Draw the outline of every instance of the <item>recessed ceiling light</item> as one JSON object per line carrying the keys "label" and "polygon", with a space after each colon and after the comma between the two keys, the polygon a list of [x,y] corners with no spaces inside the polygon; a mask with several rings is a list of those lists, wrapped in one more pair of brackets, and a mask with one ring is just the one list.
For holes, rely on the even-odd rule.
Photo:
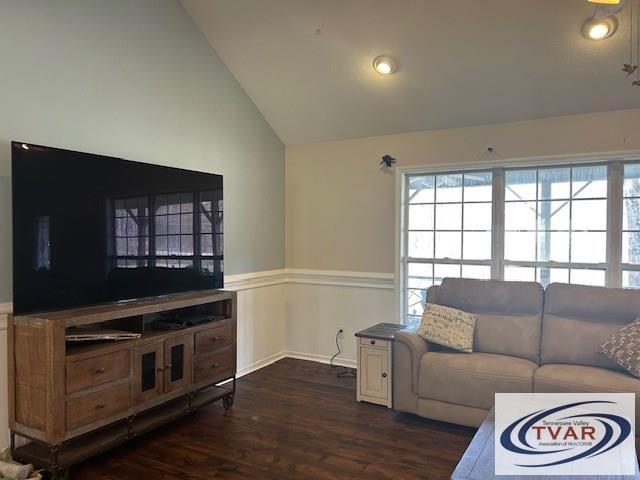
{"label": "recessed ceiling light", "polygon": [[396,64],[394,60],[390,57],[386,56],[377,56],[373,62],[373,66],[376,71],[381,74],[386,75],[393,73],[396,69]]}
{"label": "recessed ceiling light", "polygon": [[593,18],[586,22],[583,28],[583,34],[587,39],[594,40],[602,40],[613,35],[617,29],[618,23],[616,18],[612,16],[599,19]]}

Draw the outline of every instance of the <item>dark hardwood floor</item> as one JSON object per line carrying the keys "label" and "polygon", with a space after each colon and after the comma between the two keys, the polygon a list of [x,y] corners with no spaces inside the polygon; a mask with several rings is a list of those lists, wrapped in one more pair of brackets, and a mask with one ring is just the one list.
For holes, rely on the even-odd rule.
{"label": "dark hardwood floor", "polygon": [[183,480],[228,479],[447,479],[474,434],[473,429],[435,422],[391,411],[384,407],[355,402],[355,378],[335,378],[336,371],[325,365],[299,360],[285,359],[240,379],[234,406],[228,413],[217,403],[73,468],[69,478],[98,480],[117,479],[179,479]]}

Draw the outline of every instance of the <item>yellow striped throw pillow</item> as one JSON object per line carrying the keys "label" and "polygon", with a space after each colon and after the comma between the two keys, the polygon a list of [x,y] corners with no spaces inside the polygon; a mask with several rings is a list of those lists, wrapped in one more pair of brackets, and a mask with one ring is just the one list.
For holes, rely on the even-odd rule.
{"label": "yellow striped throw pillow", "polygon": [[473,338],[477,315],[469,313],[449,307],[428,303],[425,309],[422,317],[421,324],[417,331],[418,335],[428,341],[454,349],[463,352],[471,353],[473,350]]}

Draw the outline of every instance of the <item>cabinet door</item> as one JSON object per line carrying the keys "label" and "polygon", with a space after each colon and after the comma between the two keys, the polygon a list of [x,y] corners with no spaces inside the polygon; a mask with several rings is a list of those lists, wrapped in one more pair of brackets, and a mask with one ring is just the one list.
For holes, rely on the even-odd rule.
{"label": "cabinet door", "polygon": [[164,392],[168,393],[184,387],[191,383],[192,371],[192,350],[193,352],[192,334],[186,334],[171,338],[166,340],[164,344],[164,359],[165,363],[164,370]]}
{"label": "cabinet door", "polygon": [[382,399],[387,399],[388,393],[388,354],[387,349],[367,347],[362,346],[360,349],[360,367],[362,371],[360,373],[360,393],[362,396],[371,397]]}
{"label": "cabinet door", "polygon": [[135,391],[136,403],[142,403],[152,399],[163,393],[164,385],[164,364],[163,360],[164,348],[164,342],[158,342],[146,345],[136,350],[135,383]]}

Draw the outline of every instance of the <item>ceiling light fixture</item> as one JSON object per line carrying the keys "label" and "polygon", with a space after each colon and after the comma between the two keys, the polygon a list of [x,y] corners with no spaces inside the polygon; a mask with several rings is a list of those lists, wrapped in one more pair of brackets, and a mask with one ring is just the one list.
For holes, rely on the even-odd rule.
{"label": "ceiling light fixture", "polygon": [[374,59],[373,64],[373,68],[379,73],[383,75],[388,75],[393,73],[396,69],[396,64],[394,60],[390,57],[386,56],[379,56]]}
{"label": "ceiling light fixture", "polygon": [[617,19],[615,17],[612,16],[599,19],[593,18],[584,23],[583,34],[588,40],[602,40],[611,36],[616,32],[618,25]]}

